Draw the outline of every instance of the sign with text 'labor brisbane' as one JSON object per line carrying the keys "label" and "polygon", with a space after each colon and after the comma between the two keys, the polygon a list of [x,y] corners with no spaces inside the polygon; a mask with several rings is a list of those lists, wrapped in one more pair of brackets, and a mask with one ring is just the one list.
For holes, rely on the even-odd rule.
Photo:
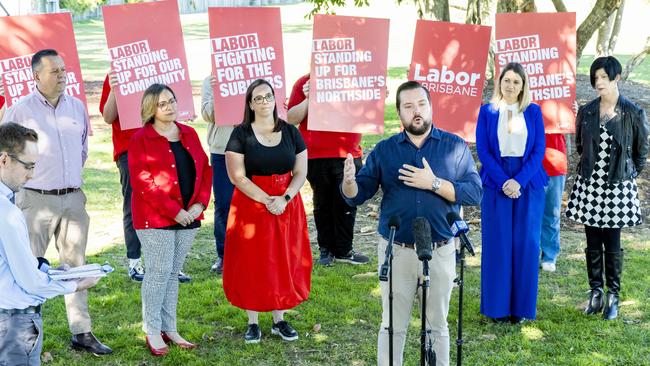
{"label": "sign with text 'labor brisbane'", "polygon": [[36,87],[31,68],[31,61],[33,54],[40,50],[47,49],[55,49],[64,61],[66,69],[66,86],[65,93],[76,97],[86,102],[85,92],[70,13],[56,13],[21,16],[12,16],[0,17],[0,78],[4,85],[6,99],[8,106],[15,104],[18,100],[32,92]]}
{"label": "sign with text 'labor brisbane'", "polygon": [[528,76],[532,102],[533,101],[541,106],[547,133],[573,133],[575,116],[572,108],[576,97],[576,13],[501,13],[496,15],[495,75],[500,75],[500,71],[510,62],[517,62],[525,67]]}
{"label": "sign with text 'labor brisbane'", "polygon": [[475,141],[475,132],[478,113],[481,104],[490,39],[491,28],[486,26],[417,20],[412,56],[408,79],[420,82],[430,93],[432,105],[432,118],[435,126],[458,135],[468,141]]}
{"label": "sign with text 'labor brisbane'", "polygon": [[389,19],[382,19],[327,15],[316,15],[314,20],[309,95],[309,130],[382,134],[384,127],[384,101],[386,94],[386,82],[388,47]]}
{"label": "sign with text 'labor brisbane'", "polygon": [[265,7],[211,7],[207,10],[209,14],[210,42],[213,74],[216,79],[214,94],[215,124],[220,125],[232,125],[239,124],[243,118],[246,92],[249,85],[257,79],[266,79],[274,88],[276,108],[280,118],[286,119],[286,110],[285,106],[286,86],[284,67],[281,18],[279,8]]}
{"label": "sign with text 'labor brisbane'", "polygon": [[137,128],[142,126],[140,113],[142,96],[147,88],[154,83],[166,84],[174,91],[177,101],[178,120],[192,119],[195,113],[183,39],[177,1],[162,1],[124,5],[106,6],[102,7],[107,42],[111,63],[111,69],[117,76],[118,83],[115,92],[122,130]]}

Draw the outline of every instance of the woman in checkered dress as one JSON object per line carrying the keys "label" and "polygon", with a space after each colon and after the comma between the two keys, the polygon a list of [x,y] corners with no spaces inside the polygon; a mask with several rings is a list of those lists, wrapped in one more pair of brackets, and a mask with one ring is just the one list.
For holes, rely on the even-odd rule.
{"label": "woman in checkered dress", "polygon": [[[603,311],[603,318],[610,320],[617,317],[623,254],[620,244],[621,229],[641,224],[642,219],[635,178],[644,167],[648,150],[648,123],[644,111],[619,93],[618,83],[622,69],[620,62],[612,56],[597,58],[590,67],[591,84],[597,92],[597,98],[580,108],[576,121],[576,147],[580,156],[575,183],[571,192],[566,214],[569,219],[585,225],[587,247],[585,251],[590,291],[589,302],[584,313],[595,314]],[[607,293],[605,297],[603,289],[603,256]]]}

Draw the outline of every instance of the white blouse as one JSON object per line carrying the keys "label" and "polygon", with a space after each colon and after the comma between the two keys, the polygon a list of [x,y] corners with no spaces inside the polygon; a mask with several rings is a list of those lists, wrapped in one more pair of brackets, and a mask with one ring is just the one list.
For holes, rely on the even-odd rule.
{"label": "white blouse", "polygon": [[[509,104],[502,102],[499,105],[498,136],[500,151],[502,157],[522,157],[524,154],[528,133],[523,113],[519,111],[519,103]],[[508,115],[512,116],[508,122]]]}

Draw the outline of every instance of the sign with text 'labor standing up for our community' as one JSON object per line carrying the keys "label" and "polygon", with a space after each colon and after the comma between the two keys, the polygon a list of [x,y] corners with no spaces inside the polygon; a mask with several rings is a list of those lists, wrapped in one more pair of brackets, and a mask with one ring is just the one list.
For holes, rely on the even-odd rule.
{"label": "sign with text 'labor standing up for our community'", "polygon": [[389,19],[383,19],[326,15],[316,15],[314,19],[309,98],[309,130],[323,131],[382,134],[384,127],[384,100],[386,96],[386,80],[388,49]]}
{"label": "sign with text 'labor standing up for our community'", "polygon": [[276,107],[279,117],[286,120],[286,109],[284,105],[286,96],[286,84],[284,70],[282,31],[280,9],[271,7],[208,7],[211,55],[213,75],[216,79],[214,94],[215,124],[220,125],[232,125],[239,124],[243,118],[246,92],[249,85],[257,79],[266,79],[274,89]]}
{"label": "sign with text 'labor standing up for our community'", "polygon": [[165,84],[174,91],[177,102],[178,120],[190,120],[195,116],[192,94],[177,1],[161,1],[156,2],[109,6],[102,7],[107,42],[111,63],[111,70],[117,75],[118,85],[114,90],[120,117],[121,126],[123,130],[142,127],[140,112],[141,99],[144,92],[149,86],[155,83]]}
{"label": "sign with text 'labor standing up for our community'", "polygon": [[64,61],[66,69],[66,85],[65,93],[76,97],[86,102],[85,92],[70,13],[56,13],[22,16],[0,17],[0,78],[4,84],[5,96],[8,106],[12,106],[21,98],[32,92],[35,87],[35,82],[32,74],[31,59],[34,53],[44,49],[55,49]]}
{"label": "sign with text 'labor standing up for our community'", "polygon": [[532,101],[541,105],[546,133],[574,133],[575,118],[573,106],[576,96],[576,13],[501,13],[496,15],[495,43],[495,72],[498,78],[500,71],[510,62],[518,62],[524,66],[528,75]]}
{"label": "sign with text 'labor standing up for our community'", "polygon": [[411,63],[408,78],[422,84],[430,93],[432,105],[432,118],[435,126],[458,135],[468,141],[475,141],[476,122],[481,103],[485,77],[485,71],[489,48],[491,28],[486,26],[417,20]]}

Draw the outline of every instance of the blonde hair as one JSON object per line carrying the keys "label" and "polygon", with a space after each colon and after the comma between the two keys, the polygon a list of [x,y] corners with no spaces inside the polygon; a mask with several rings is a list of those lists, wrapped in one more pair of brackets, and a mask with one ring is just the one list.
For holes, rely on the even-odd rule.
{"label": "blonde hair", "polygon": [[153,84],[145,90],[142,98],[141,105],[141,114],[142,124],[153,123],[158,106],[160,95],[164,90],[169,91],[175,99],[175,94],[171,88],[166,85],[162,84]]}
{"label": "blonde hair", "polygon": [[496,106],[503,98],[500,86],[502,80],[507,71],[512,71],[521,77],[522,81],[522,89],[518,97],[519,107],[519,111],[522,112],[530,105],[531,101],[529,82],[527,75],[522,65],[518,63],[511,62],[502,70],[498,79],[495,83],[493,95],[491,102]]}

